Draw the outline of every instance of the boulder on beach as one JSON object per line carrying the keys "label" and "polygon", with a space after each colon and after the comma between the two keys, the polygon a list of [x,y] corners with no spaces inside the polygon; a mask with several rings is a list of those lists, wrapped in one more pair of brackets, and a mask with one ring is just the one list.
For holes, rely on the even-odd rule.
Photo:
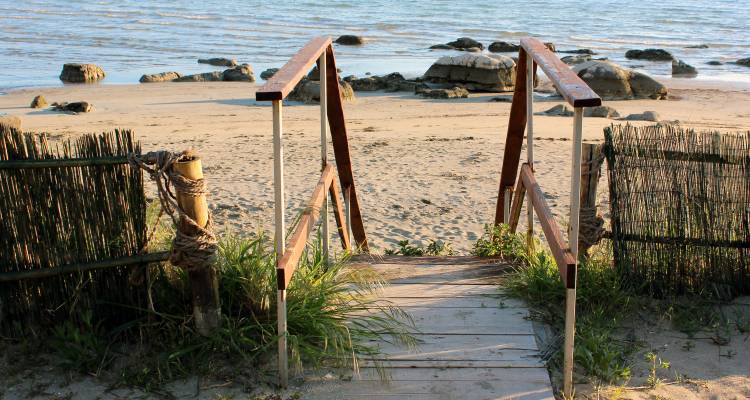
{"label": "boulder on beach", "polygon": [[736,64],[745,66],[750,67],[750,57],[748,57],[746,58],[740,59],[736,61]]}
{"label": "boulder on beach", "polygon": [[584,109],[584,117],[607,118],[619,118],[620,114],[613,108],[609,106],[604,105],[600,106],[594,107],[589,107]]}
{"label": "boulder on beach", "polygon": [[225,70],[222,74],[222,79],[225,81],[234,81],[251,82],[255,82],[255,78],[253,68],[248,64],[244,64]]}
{"label": "boulder on beach", "polygon": [[146,74],[142,75],[139,81],[142,83],[147,83],[166,82],[173,81],[183,76],[178,72],[170,71],[168,72],[164,72],[152,74]]}
{"label": "boulder on beach", "polygon": [[640,113],[630,114],[622,119],[629,121],[643,121],[658,122],[660,119],[658,113],[654,111],[647,111]]}
{"label": "boulder on beach", "polygon": [[182,76],[173,80],[173,82],[204,82],[223,81],[223,72],[218,71]]}
{"label": "boulder on beach", "polygon": [[105,74],[102,68],[94,64],[87,64],[69,63],[64,65],[61,73],[59,79],[64,82],[75,83],[86,83],[95,82],[105,78]]}
{"label": "boulder on beach", "polygon": [[565,117],[574,115],[574,113],[567,105],[563,104],[558,104],[547,110],[542,112],[535,113],[535,115],[556,116],[565,116]]}
{"label": "boulder on beach", "polygon": [[[320,80],[319,75],[320,73],[317,66],[314,66],[310,72],[308,73],[307,77],[312,80]],[[337,68],[337,73],[341,74],[343,71],[339,68]]]}
{"label": "boulder on beach", "polygon": [[[296,85],[293,91],[289,94],[288,99],[292,101],[299,101],[307,103],[318,103],[320,100],[320,81],[310,79],[305,77]],[[344,100],[354,100],[354,92],[351,85],[347,82],[340,80],[339,83],[339,89]]]}
{"label": "boulder on beach", "polygon": [[44,108],[48,106],[48,103],[43,95],[37,95],[32,101],[30,105],[30,107],[36,109],[40,108]]}
{"label": "boulder on beach", "polygon": [[198,59],[198,63],[211,65],[215,66],[230,67],[234,67],[238,65],[238,64],[236,59],[220,58],[210,58],[208,59]]}
{"label": "boulder on beach", "polygon": [[477,48],[481,50],[484,49],[483,44],[471,38],[467,37],[460,37],[454,41],[446,43],[447,45],[459,50],[466,50],[470,49]]}
{"label": "boulder on beach", "polygon": [[513,90],[516,73],[516,65],[512,58],[505,56],[492,54],[488,55],[474,54],[467,54],[459,56],[446,56],[439,59],[428,69],[424,76],[425,80],[432,83],[459,84],[469,90],[474,91],[483,91],[500,92]]}
{"label": "boulder on beach", "polygon": [[449,88],[437,89],[421,88],[416,91],[416,94],[426,98],[442,99],[463,98],[468,98],[469,93],[466,89],[462,87],[456,86],[457,87]]}
{"label": "boulder on beach", "polygon": [[651,49],[637,50],[639,49],[629,50],[626,52],[625,57],[629,59],[633,59],[655,61],[671,61],[675,58],[673,55],[665,50],[661,49],[655,49],[649,48]]}
{"label": "boulder on beach", "polygon": [[260,78],[264,80],[268,80],[269,79],[278,72],[279,68],[270,68],[265,70],[260,74]]}
{"label": "boulder on beach", "polygon": [[0,115],[0,132],[7,131],[13,129],[19,131],[21,130],[21,119],[16,116],[4,115]]}
{"label": "boulder on beach", "polygon": [[672,76],[683,76],[692,77],[697,76],[698,72],[696,68],[684,62],[684,61],[676,59],[672,61]]}
{"label": "boulder on beach", "polygon": [[567,56],[560,58],[562,59],[560,60],[569,65],[575,65],[580,64],[584,62],[590,61],[592,58],[592,56],[587,54],[581,54],[579,55],[573,55]]}
{"label": "boulder on beach", "polygon": [[395,92],[402,91],[415,92],[415,89],[426,86],[422,83],[415,80],[407,80],[399,72],[396,72],[381,76],[367,76],[363,78],[358,78],[351,76],[343,79],[350,83],[354,91],[371,91],[384,90],[388,92]]}
{"label": "boulder on beach", "polygon": [[77,114],[78,113],[87,113],[93,111],[93,105],[85,101],[81,101],[77,102],[73,102],[69,103],[67,102],[57,103],[53,103],[52,106],[53,110]]}
{"label": "boulder on beach", "polygon": [[617,100],[641,98],[663,99],[667,98],[667,88],[647,75],[627,69],[609,61],[593,60],[572,66],[573,71],[582,79],[604,100]]}
{"label": "boulder on beach", "polygon": [[343,45],[360,45],[364,44],[364,40],[363,37],[355,35],[340,35],[335,41],[335,43]]}
{"label": "boulder on beach", "polygon": [[511,43],[502,41],[498,41],[490,44],[488,48],[489,51],[494,53],[511,52],[518,52],[521,46]]}
{"label": "boulder on beach", "polygon": [[589,55],[596,55],[596,54],[593,50],[584,48],[580,48],[582,49],[563,50],[557,51],[560,53],[572,54]]}

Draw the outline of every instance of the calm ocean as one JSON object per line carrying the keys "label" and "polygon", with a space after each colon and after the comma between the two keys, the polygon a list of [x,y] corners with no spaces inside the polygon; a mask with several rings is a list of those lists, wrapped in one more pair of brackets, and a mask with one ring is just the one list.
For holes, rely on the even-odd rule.
{"label": "calm ocean", "polygon": [[[401,72],[409,76],[421,75],[437,57],[452,52],[427,50],[430,45],[447,42],[461,36],[469,36],[487,44],[495,40],[516,41],[521,37],[531,35],[554,42],[560,50],[585,47],[624,65],[638,68],[654,75],[669,76],[670,64],[624,60],[626,49],[653,47],[664,48],[700,70],[699,79],[750,80],[750,68],[732,64],[716,66],[705,65],[708,60],[727,62],[750,56],[750,0],[659,0],[533,1],[465,0],[418,2],[375,0],[364,2],[331,0],[327,1],[191,1],[181,0],[159,1],[125,0],[80,1],[68,0],[0,0],[0,88],[60,85],[57,77],[64,62],[88,62],[100,64],[109,75],[104,83],[136,83],[141,74],[172,70],[188,73],[209,71],[212,67],[195,63],[198,57],[231,57],[252,64],[257,74],[265,68],[279,66],[313,35],[363,34],[370,41],[362,47],[337,46],[337,61],[346,74]],[[707,44],[708,49],[689,49],[685,46]]]}

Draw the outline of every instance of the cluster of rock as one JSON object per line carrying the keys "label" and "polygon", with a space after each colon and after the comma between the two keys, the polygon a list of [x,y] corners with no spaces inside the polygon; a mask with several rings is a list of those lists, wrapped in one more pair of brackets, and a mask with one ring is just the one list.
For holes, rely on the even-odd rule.
{"label": "cluster of rock", "polygon": [[610,61],[592,60],[572,66],[573,71],[596,93],[604,100],[616,100],[646,98],[657,99],[666,99],[668,92],[666,87],[646,74],[624,68]]}
{"label": "cluster of rock", "polygon": [[240,64],[222,71],[217,71],[188,75],[183,75],[174,71],[143,75],[140,79],[140,83],[171,82],[202,82],[225,81],[234,81],[255,82],[255,78],[253,68],[248,64]]}
{"label": "cluster of rock", "polygon": [[424,80],[431,83],[448,84],[459,84],[469,90],[474,91],[483,91],[500,92],[513,90],[516,76],[516,64],[512,58],[500,55],[467,54],[459,56],[446,56],[439,59],[424,73]]}
{"label": "cluster of rock", "polygon": [[368,76],[361,78],[351,75],[344,78],[344,81],[350,83],[354,91],[374,91],[383,90],[387,92],[395,92],[402,91],[415,92],[420,88],[426,88],[426,86],[420,79],[412,80],[407,80],[399,73],[395,72],[381,76]]}
{"label": "cluster of rock", "polygon": [[[630,59],[652,61],[671,61],[672,65],[672,76],[693,77],[698,74],[698,70],[694,67],[677,58],[668,51],[661,49],[648,48],[643,50],[638,49],[628,50],[625,54],[625,58]],[[699,46],[689,46],[686,48],[707,48],[708,46],[697,45]]]}
{"label": "cluster of rock", "polygon": [[81,101],[77,102],[70,102],[52,103],[51,107],[54,111],[58,111],[76,114],[81,113],[87,113],[93,111],[93,105],[85,101]]}
{"label": "cluster of rock", "polygon": [[[646,111],[642,113],[630,114],[624,118],[620,118],[620,115],[614,108],[607,106],[584,108],[584,117],[604,118],[625,120],[630,121],[641,121],[660,122],[659,114],[654,111]],[[536,115],[569,117],[574,115],[574,111],[564,104],[558,104],[547,110],[542,112],[535,113]]]}
{"label": "cluster of rock", "polygon": [[[482,43],[469,37],[461,37],[451,42],[430,46],[430,49],[441,50],[455,50],[473,52],[481,52],[485,48]],[[519,45],[503,41],[497,41],[491,43],[487,48],[488,51],[494,53],[517,53],[520,49]],[[553,43],[548,42],[544,43],[552,52],[556,51]]]}
{"label": "cluster of rock", "polygon": [[59,77],[60,81],[71,83],[90,83],[98,81],[105,78],[106,75],[102,68],[94,64],[88,64],[68,63],[63,65],[62,71]]}
{"label": "cluster of rock", "polygon": [[[320,101],[320,75],[316,67],[305,77],[298,83],[288,97],[289,100],[295,101],[299,101],[307,103],[316,103]],[[339,90],[343,99],[346,100],[354,100],[354,91],[349,83],[339,78]]]}
{"label": "cluster of rock", "polygon": [[234,67],[238,65],[236,59],[220,58],[210,58],[208,59],[198,59],[198,63],[204,64],[208,64],[213,66],[228,67]]}

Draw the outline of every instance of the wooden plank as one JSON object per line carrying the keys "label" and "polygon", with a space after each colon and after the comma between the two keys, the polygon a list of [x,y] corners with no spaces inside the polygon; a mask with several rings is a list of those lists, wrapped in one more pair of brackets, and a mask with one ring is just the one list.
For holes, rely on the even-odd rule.
{"label": "wooden plank", "polygon": [[484,359],[490,357],[494,359],[506,359],[511,353],[503,354],[503,350],[512,350],[537,351],[536,339],[532,333],[525,335],[474,335],[470,334],[458,335],[440,335],[416,334],[415,338],[420,342],[415,349],[410,349],[403,346],[390,343],[381,343],[379,347],[381,353],[393,359],[404,356],[414,356],[446,359],[453,358],[460,354],[466,354],[481,351],[487,354],[475,354],[461,359]]}
{"label": "wooden plank", "polygon": [[[416,328],[412,332],[418,333],[440,335],[460,335],[464,334],[487,335],[527,335],[534,331],[532,325],[528,318],[528,313],[527,309],[490,307],[484,308],[454,308],[411,307],[403,309],[411,316]],[[378,310],[372,310],[371,313],[378,314]],[[451,300],[446,298],[445,303],[449,304]]]}
{"label": "wooden plank", "polygon": [[364,367],[374,367],[376,362],[381,363],[388,368],[408,368],[437,369],[462,368],[537,368],[544,367],[544,364],[538,357],[533,359],[503,360],[412,360],[378,360],[362,359],[360,365]]}
{"label": "wooden plank", "polygon": [[527,116],[526,103],[527,99],[526,92],[527,57],[525,51],[522,47],[519,51],[519,56],[516,71],[516,78],[514,91],[508,123],[502,166],[498,197],[495,216],[495,225],[499,225],[503,222],[506,192],[505,188],[511,188],[515,185],[518,169]]}
{"label": "wooden plank", "polygon": [[294,88],[301,79],[311,70],[313,65],[319,57],[331,44],[331,38],[320,36],[312,39],[300,50],[256,92],[256,101],[262,101],[283,100]]}
{"label": "wooden plank", "polygon": [[481,263],[470,265],[434,265],[430,264],[405,266],[396,262],[386,262],[374,266],[368,263],[353,264],[357,267],[366,267],[373,268],[381,278],[392,283],[453,284],[500,284],[503,278],[502,272],[509,271],[511,267],[507,264]]}
{"label": "wooden plank", "polygon": [[[443,362],[455,361],[459,363],[470,362],[494,362],[501,363],[506,362],[521,367],[537,367],[540,363],[540,358],[537,349],[514,349],[505,347],[501,344],[474,348],[440,348],[438,343],[429,350],[420,349],[413,352],[403,349],[399,350],[395,348],[385,348],[386,352],[376,357],[363,357],[363,361],[371,361],[375,360],[389,362],[399,361],[422,362],[438,361]],[[447,337],[458,337],[462,335],[452,335]]]}
{"label": "wooden plank", "polygon": [[375,302],[378,306],[393,305],[405,308],[412,307],[419,307],[442,308],[448,309],[451,308],[505,308],[526,309],[526,305],[521,301],[511,298],[471,296],[472,297],[454,297],[449,303],[440,298],[433,298],[393,297],[385,299],[380,299]]}
{"label": "wooden plank", "polygon": [[532,56],[536,64],[538,64],[547,76],[570,105],[574,107],[593,107],[601,105],[601,99],[568,65],[564,63],[540,41],[534,38],[522,38],[520,42],[522,48]]}
{"label": "wooden plank", "polygon": [[382,298],[400,297],[405,298],[423,298],[450,299],[457,296],[463,297],[474,296],[492,298],[501,298],[503,295],[498,286],[493,284],[487,285],[454,285],[432,284],[397,284],[393,283],[385,286],[380,294]]}
{"label": "wooden plank", "polygon": [[334,179],[332,182],[329,192],[334,208],[334,215],[338,233],[344,250],[351,251],[351,244],[349,234],[349,230],[346,226],[346,221],[338,182]]}
{"label": "wooden plank", "polygon": [[510,219],[509,224],[510,232],[515,233],[518,225],[522,209],[525,192],[525,188],[523,184],[523,180],[518,180],[514,194],[513,201],[511,206],[510,215]]}
{"label": "wooden plank", "polygon": [[569,249],[563,237],[554,217],[547,204],[543,193],[536,180],[530,167],[525,163],[521,169],[521,174],[522,179],[536,211],[547,242],[558,266],[561,276],[567,287],[575,287],[576,261]]}
{"label": "wooden plank", "polygon": [[307,239],[319,217],[322,205],[335,174],[332,165],[329,164],[323,171],[320,179],[314,190],[307,208],[303,212],[297,226],[286,247],[283,256],[277,261],[277,281],[279,290],[285,290],[289,283],[298,263],[304,249],[307,243]]}
{"label": "wooden plank", "polygon": [[345,120],[337,70],[333,48],[329,45],[326,52],[328,101],[328,118],[336,164],[342,189],[349,192],[350,198],[350,211],[351,227],[355,241],[360,250],[365,252],[369,251],[366,234],[360,209],[353,175],[351,159]]}

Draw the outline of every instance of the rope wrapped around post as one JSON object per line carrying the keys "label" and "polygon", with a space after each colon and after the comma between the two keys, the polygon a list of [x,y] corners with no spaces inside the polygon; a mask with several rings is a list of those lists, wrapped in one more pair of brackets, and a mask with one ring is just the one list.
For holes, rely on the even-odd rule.
{"label": "rope wrapped around post", "polygon": [[212,229],[212,220],[205,201],[207,191],[199,157],[189,151],[174,153],[166,151],[159,151],[140,156],[131,153],[128,157],[131,164],[146,171],[157,186],[157,193],[164,213],[168,214],[177,228],[170,252],[170,262],[186,270],[189,274],[193,299],[194,315],[198,332],[203,335],[208,335],[220,324],[220,311],[217,273],[213,266],[216,260],[218,247],[218,240]]}

